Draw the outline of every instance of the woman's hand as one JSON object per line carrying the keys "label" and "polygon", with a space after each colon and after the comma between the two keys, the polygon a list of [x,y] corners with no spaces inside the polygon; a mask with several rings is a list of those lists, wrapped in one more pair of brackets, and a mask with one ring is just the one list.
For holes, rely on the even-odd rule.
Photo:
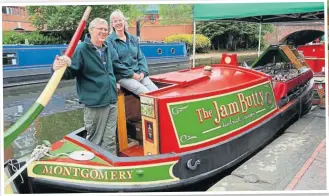
{"label": "woman's hand", "polygon": [[59,69],[63,67],[70,66],[71,62],[71,59],[69,57],[65,56],[60,56],[60,58],[57,54],[56,56],[53,64],[53,69],[54,71]]}
{"label": "woman's hand", "polygon": [[138,74],[134,73],[133,75],[133,79],[136,79],[134,80],[140,81],[140,77],[142,77]]}
{"label": "woman's hand", "polygon": [[139,81],[143,80],[144,78],[145,77],[143,72],[142,72],[138,75],[140,76],[140,80]]}

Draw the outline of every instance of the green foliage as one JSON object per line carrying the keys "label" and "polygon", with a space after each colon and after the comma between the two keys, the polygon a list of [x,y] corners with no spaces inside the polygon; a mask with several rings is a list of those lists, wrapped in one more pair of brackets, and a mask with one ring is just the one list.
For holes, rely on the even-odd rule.
{"label": "green foliage", "polygon": [[20,44],[25,42],[23,35],[23,34],[12,31],[4,31],[3,34],[3,44]]}
{"label": "green foliage", "polygon": [[[219,49],[231,50],[235,51],[239,48],[249,49],[252,48],[257,48],[258,46],[259,24],[254,24],[239,22],[222,22],[209,21],[197,23],[197,33],[203,34],[211,39],[211,43],[212,49],[216,49],[221,50]],[[264,36],[266,32],[273,32],[273,25],[264,24],[262,25],[261,40],[261,46],[264,46]]]}
{"label": "green foliage", "polygon": [[193,18],[192,13],[193,5],[191,4],[161,4],[160,7],[159,13],[161,17],[161,24],[185,24],[189,23],[190,24],[193,22]]}
{"label": "green foliage", "polygon": [[[30,17],[30,21],[35,28],[41,30],[47,27],[47,30],[74,30],[76,29],[87,6],[88,5],[66,5],[64,6],[29,6],[27,7]],[[142,15],[146,7],[146,5],[92,5],[92,10],[88,20],[89,23],[92,20],[97,17],[103,18],[109,21],[110,14],[116,9],[120,9],[124,14],[126,18],[134,19],[139,16]]]}
{"label": "green foliage", "polygon": [[[165,38],[164,42],[168,43],[173,42],[185,42],[188,46],[191,49],[192,49],[193,45],[193,34],[179,34],[175,35],[172,35]],[[201,53],[205,53],[209,51],[210,50],[210,46],[211,44],[209,38],[201,34],[196,34],[196,52]],[[190,49],[190,51],[191,53],[192,51]]]}
{"label": "green foliage", "polygon": [[44,44],[51,44],[62,43],[61,39],[54,37],[49,36],[45,36],[37,32],[22,33],[11,31],[4,31],[3,34],[3,44],[25,44],[25,40],[27,39],[29,44],[35,44],[33,45]]}

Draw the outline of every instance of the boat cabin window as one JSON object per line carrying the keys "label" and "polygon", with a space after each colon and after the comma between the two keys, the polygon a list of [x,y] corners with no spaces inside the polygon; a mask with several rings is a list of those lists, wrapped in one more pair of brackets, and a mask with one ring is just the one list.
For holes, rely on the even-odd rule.
{"label": "boat cabin window", "polygon": [[173,48],[171,48],[171,53],[174,54],[175,54],[175,49]]}
{"label": "boat cabin window", "polygon": [[17,53],[13,52],[4,52],[3,55],[3,65],[6,66],[17,65]]}

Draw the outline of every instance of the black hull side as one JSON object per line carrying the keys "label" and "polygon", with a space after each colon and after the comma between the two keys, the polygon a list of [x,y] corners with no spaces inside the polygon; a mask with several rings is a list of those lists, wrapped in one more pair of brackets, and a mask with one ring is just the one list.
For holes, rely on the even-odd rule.
{"label": "black hull side", "polygon": [[[84,184],[72,183],[41,179],[31,178],[29,181],[30,189],[34,193],[44,193],[73,192],[116,192],[120,191],[125,192],[156,191],[165,191],[176,190],[180,187],[186,186],[211,177],[237,164],[273,139],[277,133],[294,119],[298,118],[303,114],[307,113],[311,109],[312,103],[313,87],[313,83],[311,80],[306,86],[302,93],[295,99],[293,104],[289,105],[285,110],[274,115],[259,125],[232,139],[206,148],[182,154],[180,159],[173,169],[173,174],[180,179],[179,181],[168,183],[141,185],[130,185],[124,186]],[[188,160],[192,160],[192,166],[197,159],[201,162],[195,170],[188,169],[187,164]]]}
{"label": "black hull side", "polygon": [[[218,173],[223,171],[228,168],[233,166],[270,141],[277,133],[294,119],[296,119],[310,111],[312,104],[313,93],[311,81],[306,85],[302,94],[296,98],[295,102],[282,112],[275,115],[263,122],[259,125],[249,130],[241,135],[239,135],[214,147],[210,147],[202,150],[188,153],[182,156],[179,161],[174,167],[173,172],[175,176],[181,179],[189,179],[204,175],[212,175],[208,172]],[[190,159],[193,165],[198,160],[200,161],[200,165],[194,170],[188,168],[187,163]]]}

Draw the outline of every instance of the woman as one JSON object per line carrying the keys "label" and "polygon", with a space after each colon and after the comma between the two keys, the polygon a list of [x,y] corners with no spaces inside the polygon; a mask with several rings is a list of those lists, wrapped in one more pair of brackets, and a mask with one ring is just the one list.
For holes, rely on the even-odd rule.
{"label": "woman", "polygon": [[107,39],[108,43],[113,45],[113,46],[117,51],[121,62],[128,67],[128,69],[134,71],[133,75],[125,73],[120,72],[117,70],[113,70],[115,71],[118,83],[124,88],[132,92],[137,95],[149,92],[159,88],[150,80],[149,76],[149,72],[146,59],[140,48],[138,40],[132,34],[128,33],[128,27],[127,23],[123,14],[119,9],[111,13],[110,20],[110,34]]}

